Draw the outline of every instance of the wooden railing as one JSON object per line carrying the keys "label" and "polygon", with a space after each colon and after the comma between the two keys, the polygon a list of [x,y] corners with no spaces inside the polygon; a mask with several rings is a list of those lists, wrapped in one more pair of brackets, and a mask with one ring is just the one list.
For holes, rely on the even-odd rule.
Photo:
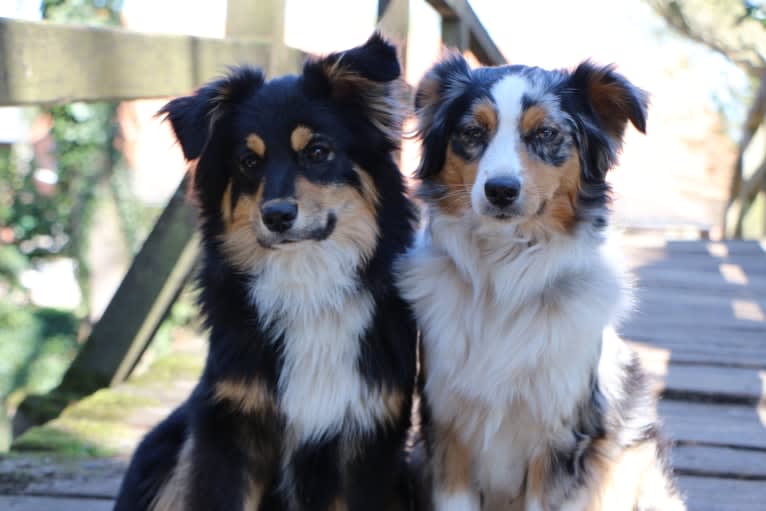
{"label": "wooden railing", "polygon": [[[186,94],[230,65],[245,62],[261,66],[273,75],[295,72],[303,59],[301,52],[284,46],[284,0],[228,0],[226,39],[142,34],[125,30],[39,23],[0,19],[0,106],[165,97]],[[190,275],[197,260],[198,244],[195,234],[195,216],[186,199],[185,179],[177,189],[134,259],[113,298],[56,389],[45,396],[30,396],[20,406],[14,421],[15,433],[54,417],[69,402],[103,387],[123,381],[135,367]],[[505,63],[503,57],[465,0],[427,0],[442,16],[443,38],[448,45],[473,53],[480,62],[490,65]],[[404,41],[412,19],[410,15],[410,0],[381,0],[378,13],[380,30],[397,40]]]}
{"label": "wooden railing", "polygon": [[[759,193],[766,195],[766,156],[757,167],[747,178],[745,174],[745,154],[750,148],[757,133],[764,125],[766,118],[766,72],[760,79],[760,85],[747,115],[740,141],[738,145],[737,155],[731,181],[728,200],[724,212],[723,222],[724,228],[724,235],[736,238],[742,238],[744,233],[744,224],[746,216],[754,204]],[[766,211],[764,211],[763,218],[759,219],[759,231],[754,234],[766,237]]]}

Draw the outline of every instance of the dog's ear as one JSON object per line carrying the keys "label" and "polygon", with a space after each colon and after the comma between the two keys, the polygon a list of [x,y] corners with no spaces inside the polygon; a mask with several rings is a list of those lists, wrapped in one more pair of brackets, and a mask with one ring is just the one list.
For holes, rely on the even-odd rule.
{"label": "dog's ear", "polygon": [[415,108],[417,119],[417,136],[423,141],[423,154],[417,174],[421,179],[432,177],[440,171],[444,164],[449,136],[448,130],[450,106],[466,92],[472,83],[470,67],[462,55],[455,53],[434,66],[422,79],[417,88],[415,96]]}
{"label": "dog's ear", "polygon": [[264,83],[263,73],[258,69],[246,67],[231,68],[229,74],[223,78],[213,81],[201,87],[192,95],[174,99],[161,108],[158,114],[168,120],[181,147],[185,158],[190,161],[199,158],[212,132],[214,126],[224,115],[232,104],[235,104],[254,92]]}
{"label": "dog's ear", "polygon": [[578,66],[569,76],[565,84],[565,95],[575,94],[577,98],[575,110],[580,118],[579,122],[585,131],[586,138],[591,140],[589,150],[594,153],[592,163],[602,175],[616,163],[617,155],[622,146],[624,133],[628,122],[632,123],[641,133],[646,133],[648,94],[628,81],[625,77],[614,71],[614,66],[597,66],[588,60]]}
{"label": "dog's ear", "polygon": [[363,45],[344,51],[307,61],[303,69],[303,85],[305,93],[311,97],[328,98],[346,107],[359,112],[395,146],[399,144],[404,116],[404,89],[400,80],[401,70],[395,47],[376,32]]}

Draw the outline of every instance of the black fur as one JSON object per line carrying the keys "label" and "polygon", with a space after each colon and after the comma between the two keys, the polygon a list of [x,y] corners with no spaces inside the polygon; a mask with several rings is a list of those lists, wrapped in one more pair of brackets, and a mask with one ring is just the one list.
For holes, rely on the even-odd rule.
{"label": "black fur", "polygon": [[[199,281],[201,309],[209,331],[209,351],[202,378],[189,400],[145,437],[135,454],[119,494],[115,511],[145,511],[169,477],[185,441],[193,439],[191,474],[180,509],[187,511],[241,510],[251,481],[266,487],[259,511],[326,510],[340,497],[348,510],[405,510],[409,498],[403,460],[415,379],[416,329],[412,313],[393,286],[392,263],[412,242],[416,211],[405,195],[404,182],[391,154],[398,145],[398,119],[394,111],[382,111],[375,102],[395,99],[395,81],[400,75],[395,49],[376,34],[363,46],[306,63],[301,75],[264,81],[261,71],[245,67],[232,69],[227,77],[204,86],[193,95],[173,100],[160,111],[170,121],[187,159],[198,159],[193,186],[200,210],[203,258]],[[231,183],[232,205],[240,196],[253,195],[262,184],[266,200],[290,195],[297,175],[319,186],[334,185],[361,186],[353,165],[370,175],[379,199],[375,214],[379,236],[372,256],[358,270],[359,287],[369,290],[374,302],[373,317],[361,339],[357,368],[367,386],[401,393],[401,414],[362,435],[328,434],[316,441],[296,445],[285,460],[285,433],[290,428],[279,408],[279,376],[283,369],[282,350],[286,338],[264,325],[249,294],[253,277],[242,272],[223,252],[220,238],[226,226],[221,210],[225,188]],[[335,160],[318,166],[304,165],[289,152],[289,136],[295,125],[307,125],[331,139]],[[221,381],[257,382],[265,388],[277,406],[247,413],[233,403],[214,398],[215,385]],[[266,140],[266,156],[253,171],[239,163],[248,152],[243,138],[255,131]]]}

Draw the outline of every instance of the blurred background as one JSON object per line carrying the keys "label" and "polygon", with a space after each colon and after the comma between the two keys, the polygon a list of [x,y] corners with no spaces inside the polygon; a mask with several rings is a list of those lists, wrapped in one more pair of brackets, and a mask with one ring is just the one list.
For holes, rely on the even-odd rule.
{"label": "blurred background", "polygon": [[[103,83],[131,88],[133,78],[151,79],[145,66],[125,67],[108,75],[90,75],[90,65],[99,58],[90,50],[59,60],[55,38],[16,39],[23,32],[45,34],[36,23],[18,27],[7,22],[0,24],[0,105],[0,121],[0,451],[10,446],[15,412],[28,396],[43,395],[55,388],[107,309],[129,267],[170,199],[178,196],[186,166],[167,128],[153,115],[172,95],[187,92],[226,68],[222,64],[253,60],[228,48],[236,60],[221,63],[213,59],[181,85],[163,87],[158,76],[157,93],[97,92],[87,101],[70,101],[69,82],[95,90]],[[598,0],[529,2],[471,0],[473,32],[465,32],[465,24],[445,25],[443,14],[452,2],[402,1],[409,20],[402,26],[392,8],[380,23],[403,48],[407,82],[413,86],[441,53],[444,40],[459,45],[474,62],[528,64],[551,68],[572,67],[587,57],[601,63],[617,63],[621,72],[652,95],[647,136],[630,130],[620,168],[613,171],[616,224],[627,231],[652,232],[683,239],[762,238],[766,230],[766,130],[762,125],[766,108],[766,6],[762,2],[733,0]],[[267,51],[270,73],[295,69],[303,53],[323,53],[354,46],[367,38],[384,11],[376,0],[285,0],[283,11],[268,13],[250,5],[234,20],[222,0],[0,0],[0,17],[49,23],[123,28],[143,34],[175,34],[179,36],[258,38],[260,31],[285,42]],[[129,361],[88,390],[119,381],[166,353],[203,351],[192,290],[177,284],[161,307],[162,321],[136,327],[148,341],[131,353]],[[117,335],[131,309],[149,316],[140,298],[115,306],[112,330],[101,335]],[[43,67],[55,68],[67,64],[51,82],[27,88],[23,79]],[[407,142],[403,151],[403,170],[411,173],[417,162],[417,146]],[[139,37],[129,43],[140,63],[153,46]],[[35,422],[32,404],[25,419],[15,421],[19,432]],[[173,264],[157,272],[156,279],[172,278]],[[173,69],[175,52],[156,56]],[[181,39],[168,38],[163,45],[181,45]],[[186,246],[187,238],[178,243],[175,258]],[[12,71],[22,75],[14,89]],[[155,279],[149,271],[142,282]]]}

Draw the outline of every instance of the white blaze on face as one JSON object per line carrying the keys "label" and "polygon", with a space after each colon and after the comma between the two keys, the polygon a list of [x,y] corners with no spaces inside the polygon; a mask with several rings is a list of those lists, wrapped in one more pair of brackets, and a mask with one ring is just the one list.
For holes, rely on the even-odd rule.
{"label": "white blaze on face", "polygon": [[[523,185],[524,179],[522,165],[519,153],[522,137],[520,130],[524,94],[529,92],[532,86],[526,78],[515,74],[511,74],[501,79],[492,86],[491,93],[497,109],[498,123],[496,132],[490,141],[479,162],[477,177],[472,189],[471,198],[472,207],[475,213],[482,214],[489,205],[485,195],[484,187],[487,180],[497,177],[517,177]],[[519,197],[522,202],[524,197]]]}

